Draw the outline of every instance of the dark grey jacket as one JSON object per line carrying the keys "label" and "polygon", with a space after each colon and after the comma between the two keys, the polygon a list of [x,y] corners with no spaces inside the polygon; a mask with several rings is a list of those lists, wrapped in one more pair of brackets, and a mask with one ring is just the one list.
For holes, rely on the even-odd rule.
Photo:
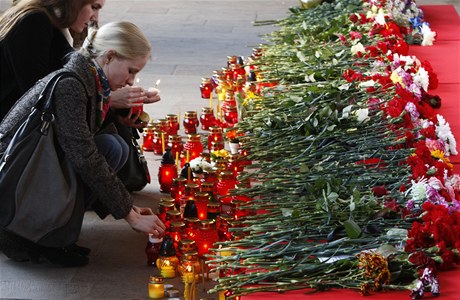
{"label": "dark grey jacket", "polygon": [[[99,127],[96,123],[96,85],[94,76],[89,67],[87,59],[78,53],[72,53],[69,62],[65,64],[64,69],[77,73],[84,83],[85,87],[75,78],[65,78],[59,81],[55,91],[54,107],[56,120],[54,124],[58,142],[76,171],[108,213],[117,219],[125,218],[130,211],[133,204],[129,193],[115,173],[111,170],[104,157],[98,151],[94,139]],[[38,82],[19,99],[0,125],[0,137],[10,135],[20,126],[19,121],[28,114],[37,101],[38,96],[46,83],[56,72],[54,72]],[[0,153],[3,153],[8,145],[3,139],[0,143]]]}

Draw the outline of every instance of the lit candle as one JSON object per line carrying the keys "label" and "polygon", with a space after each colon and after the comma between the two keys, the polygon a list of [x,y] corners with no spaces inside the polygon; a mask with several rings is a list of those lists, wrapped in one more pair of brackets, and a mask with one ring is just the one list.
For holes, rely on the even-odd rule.
{"label": "lit candle", "polygon": [[161,265],[160,273],[162,277],[167,278],[174,278],[176,274],[175,271],[174,266],[171,265],[168,259],[162,267]]}
{"label": "lit candle", "polygon": [[160,299],[164,298],[164,279],[161,277],[157,277],[151,276],[150,279],[148,286],[149,296],[149,298],[154,299]]}

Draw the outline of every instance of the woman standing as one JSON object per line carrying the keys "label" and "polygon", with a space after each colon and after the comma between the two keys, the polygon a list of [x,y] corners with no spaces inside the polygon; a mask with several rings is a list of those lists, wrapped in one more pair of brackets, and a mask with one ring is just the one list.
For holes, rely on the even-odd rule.
{"label": "woman standing", "polygon": [[[149,208],[141,208],[134,206],[129,193],[114,172],[124,163],[123,159],[108,159],[101,154],[97,139],[106,135],[107,139],[102,139],[106,146],[123,155],[123,150],[118,142],[113,140],[108,134],[98,132],[109,108],[110,92],[125,86],[133,86],[135,76],[145,65],[151,55],[151,47],[147,39],[134,24],[127,22],[113,22],[105,25],[90,34],[79,52],[71,54],[69,60],[63,68],[67,71],[73,71],[80,77],[84,84],[75,78],[67,78],[60,80],[55,89],[55,98],[60,100],[54,102],[55,114],[55,130],[57,141],[75,170],[82,180],[86,188],[90,189],[92,196],[87,198],[87,204],[97,208],[98,214],[103,217],[110,213],[115,219],[125,219],[134,230],[159,236],[164,234],[165,226]],[[18,252],[26,253],[33,260],[43,257],[55,264],[66,266],[79,266],[87,263],[89,259],[74,252],[69,252],[67,248],[47,248],[36,245],[21,248],[22,244],[14,244],[18,237],[13,237],[9,235],[0,235],[0,246],[6,255],[15,260]],[[19,122],[32,108],[45,84],[57,72],[53,72],[35,85],[21,98],[0,124],[0,135],[6,137],[0,141],[0,154],[8,147],[8,137],[12,136],[19,126]]]}

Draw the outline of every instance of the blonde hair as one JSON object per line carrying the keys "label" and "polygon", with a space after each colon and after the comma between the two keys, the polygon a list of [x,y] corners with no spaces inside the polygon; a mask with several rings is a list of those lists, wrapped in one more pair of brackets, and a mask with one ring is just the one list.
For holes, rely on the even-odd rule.
{"label": "blonde hair", "polygon": [[139,28],[131,22],[121,21],[108,23],[98,28],[91,28],[87,38],[86,38],[80,51],[86,58],[95,58],[104,55],[110,50],[115,51],[117,56],[124,59],[135,59],[139,57],[151,57],[151,46],[149,41]]}
{"label": "blonde hair", "polygon": [[0,16],[0,40],[3,40],[7,35],[23,17],[32,12],[42,12],[46,14],[53,25],[58,28],[66,28],[75,22],[81,10],[85,5],[94,3],[96,0],[22,0],[7,10]]}

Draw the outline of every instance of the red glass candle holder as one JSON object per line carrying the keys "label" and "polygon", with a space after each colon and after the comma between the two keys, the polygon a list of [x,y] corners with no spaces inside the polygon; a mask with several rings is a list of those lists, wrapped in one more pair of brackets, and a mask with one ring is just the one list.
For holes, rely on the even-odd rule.
{"label": "red glass candle holder", "polygon": [[167,211],[173,210],[175,209],[175,205],[174,203],[166,202],[160,202],[159,205],[159,209],[158,216],[160,220],[164,223],[166,222],[166,215]]}
{"label": "red glass candle holder", "polygon": [[169,134],[167,147],[171,149],[172,154],[175,159],[175,160],[180,159],[180,154],[183,150],[183,148],[182,137],[178,135],[174,134],[172,135],[170,135]]}
{"label": "red glass candle holder", "polygon": [[159,168],[158,174],[158,178],[160,186],[160,192],[165,193],[170,193],[171,191],[172,183],[174,178],[176,178],[178,174],[176,165],[174,164],[162,164]]}
{"label": "red glass candle holder", "polygon": [[186,226],[185,229],[185,233],[188,239],[194,240],[195,242],[196,234],[200,226],[200,220],[197,218],[184,218]]}
{"label": "red glass candle holder", "polygon": [[202,78],[202,81],[200,85],[201,97],[204,99],[209,99],[213,90],[213,84],[211,78]]}
{"label": "red glass candle holder", "polygon": [[207,205],[207,219],[213,220],[217,222],[217,217],[219,216],[220,212],[220,203],[216,202],[209,202]]}
{"label": "red glass candle holder", "polygon": [[221,127],[215,126],[213,126],[209,128],[208,139],[208,150],[211,151],[212,147],[212,143],[219,142],[223,143],[224,142],[223,131]]}
{"label": "red glass candle holder", "polygon": [[222,171],[219,176],[219,181],[217,182],[216,189],[217,196],[219,197],[219,201],[224,205],[230,205],[230,203],[232,199],[230,195],[229,194],[231,189],[235,189],[237,182],[234,178],[233,172],[229,171]]}
{"label": "red glass candle holder", "polygon": [[197,192],[195,198],[195,204],[197,208],[198,217],[200,220],[204,220],[207,219],[207,206],[209,202],[209,194],[204,192]]}
{"label": "red glass candle holder", "polygon": [[211,248],[213,248],[214,243],[220,240],[219,239],[217,231],[215,227],[214,221],[210,220],[201,220],[201,226],[196,234],[195,240],[198,247],[198,253],[201,257],[209,253]]}
{"label": "red glass candle holder", "polygon": [[178,116],[174,114],[168,114],[166,117],[166,119],[168,123],[168,129],[169,127],[168,134],[171,135],[177,135],[179,128],[180,130],[180,125],[178,121]]}
{"label": "red glass candle holder", "polygon": [[229,231],[229,221],[233,221],[233,216],[226,214],[220,214],[217,218],[217,230],[219,241],[227,241],[231,240],[231,234]]}
{"label": "red glass candle holder", "polygon": [[166,140],[167,141],[165,136],[165,132],[157,130],[153,132],[155,133],[154,134],[152,142],[153,146],[153,153],[156,155],[163,155],[163,149],[166,148],[166,144],[164,147],[163,144]]}
{"label": "red glass candle holder", "polygon": [[209,130],[210,127],[215,126],[216,122],[216,117],[215,119],[213,108],[209,107],[203,107],[202,110],[200,117],[200,119],[201,129],[205,130]]}
{"label": "red glass candle holder", "polygon": [[143,129],[143,142],[142,149],[145,151],[153,151],[153,138],[154,136],[153,127],[149,126],[148,127]]}
{"label": "red glass candle holder", "polygon": [[233,105],[228,105],[224,114],[224,118],[225,122],[227,122],[230,127],[232,127],[238,123],[238,116],[237,107]]}
{"label": "red glass candle holder", "polygon": [[152,236],[154,235],[149,234],[148,241],[146,246],[145,251],[147,258],[147,265],[152,266],[156,266],[156,261],[159,257],[161,245],[163,240],[162,238],[156,238]]}
{"label": "red glass candle holder", "polygon": [[170,223],[170,227],[168,235],[171,237],[174,242],[174,245],[177,250],[179,246],[179,243],[184,236],[185,224],[183,221],[174,221]]}
{"label": "red glass candle holder", "polygon": [[231,65],[236,64],[238,60],[238,56],[233,55],[231,56],[227,56],[227,67],[231,67]]}
{"label": "red glass candle holder", "polygon": [[174,200],[177,209],[181,208],[180,207],[180,199],[185,193],[185,188],[186,178],[181,177],[177,177],[173,179],[171,190],[171,196]]}
{"label": "red glass candle holder", "polygon": [[234,179],[237,179],[238,174],[244,170],[244,165],[241,164],[239,160],[240,156],[239,154],[231,154],[228,160],[227,166],[227,170],[232,171],[234,175]]}
{"label": "red glass candle holder", "polygon": [[227,90],[225,99],[223,103],[222,104],[221,109],[224,114],[229,106],[236,106],[237,104],[234,92],[233,90]]}
{"label": "red glass candle holder", "polygon": [[165,221],[164,223],[166,227],[170,230],[171,223],[174,222],[181,221],[182,217],[179,210],[175,209],[173,209],[168,211],[167,210],[166,215]]}
{"label": "red glass candle holder", "polygon": [[203,145],[201,142],[201,135],[197,134],[189,134],[186,142],[184,145],[184,151],[189,154],[188,155],[188,162],[193,159],[200,156],[204,149]]}
{"label": "red glass candle holder", "polygon": [[199,124],[199,122],[196,111],[187,111],[186,113],[185,111],[185,116],[183,121],[184,131],[187,134],[196,134],[197,132],[197,128]]}

